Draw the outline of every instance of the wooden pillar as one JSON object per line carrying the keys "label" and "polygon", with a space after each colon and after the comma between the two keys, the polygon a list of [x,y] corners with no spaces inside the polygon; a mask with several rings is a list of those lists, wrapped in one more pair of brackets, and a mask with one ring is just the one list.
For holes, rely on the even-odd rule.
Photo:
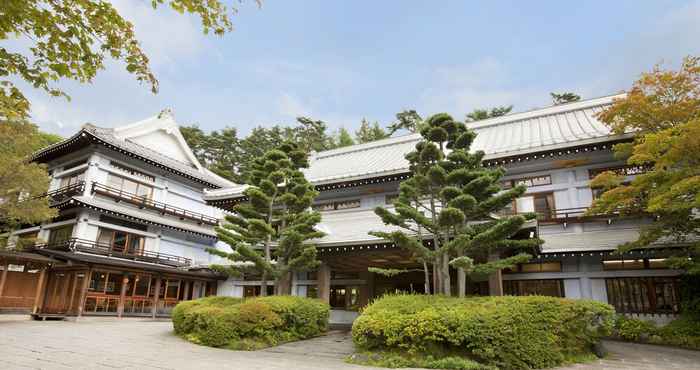
{"label": "wooden pillar", "polygon": [[124,310],[126,296],[126,292],[129,281],[128,273],[124,273],[122,279],[122,283],[120,292],[120,296],[117,309],[117,315],[120,319],[122,317]]}
{"label": "wooden pillar", "polygon": [[67,312],[69,315],[73,310],[73,305],[75,297],[75,294],[78,289],[78,277],[79,273],[78,271],[74,271],[73,282],[71,285],[71,292],[68,305]]}
{"label": "wooden pillar", "polygon": [[157,314],[157,309],[159,302],[159,297],[161,285],[161,277],[157,277],[156,279],[156,283],[154,291],[154,296],[152,310],[152,318],[155,319]]}
{"label": "wooden pillar", "polygon": [[[489,284],[489,296],[503,296],[502,270],[498,270],[490,275],[488,280]],[[497,254],[490,254],[488,260],[491,261],[496,261],[501,257]]]}
{"label": "wooden pillar", "polygon": [[32,313],[34,314],[38,313],[41,309],[43,305],[43,299],[45,289],[44,284],[45,279],[46,281],[46,273],[47,267],[43,267],[40,272],[39,279],[37,286]]}
{"label": "wooden pillar", "polygon": [[0,276],[0,297],[4,296],[3,295],[4,288],[7,278],[9,264],[10,263],[6,262],[3,265],[3,270],[1,275]]}
{"label": "wooden pillar", "polygon": [[77,316],[79,319],[82,315],[84,309],[87,293],[89,286],[90,278],[91,280],[92,269],[89,269],[85,274],[80,292],[80,296],[78,304],[78,312]]}
{"label": "wooden pillar", "polygon": [[190,300],[190,282],[189,280],[185,282],[184,292],[183,296],[183,300]]}
{"label": "wooden pillar", "polygon": [[463,268],[458,268],[457,270],[458,284],[458,296],[461,297],[465,297],[466,285],[466,273]]}
{"label": "wooden pillar", "polygon": [[317,282],[318,296],[323,302],[330,303],[330,290],[331,272],[330,268],[326,263],[322,263],[319,268],[317,274]]}

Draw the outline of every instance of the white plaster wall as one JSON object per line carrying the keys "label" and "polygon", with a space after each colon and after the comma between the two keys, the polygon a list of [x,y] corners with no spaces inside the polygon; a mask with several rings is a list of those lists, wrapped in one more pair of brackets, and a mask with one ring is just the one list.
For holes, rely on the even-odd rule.
{"label": "white plaster wall", "polygon": [[231,278],[226,279],[228,280],[218,282],[217,291],[217,296],[225,296],[236,297],[243,298],[243,287],[235,283],[235,279]]}

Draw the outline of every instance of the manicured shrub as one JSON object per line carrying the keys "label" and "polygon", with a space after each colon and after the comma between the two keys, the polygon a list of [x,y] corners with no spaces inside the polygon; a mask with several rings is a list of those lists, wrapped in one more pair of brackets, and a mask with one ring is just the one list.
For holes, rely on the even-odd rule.
{"label": "manicured shrub", "polygon": [[653,335],[657,334],[657,327],[653,322],[625,316],[623,314],[616,317],[613,334],[618,338],[629,341],[635,341],[646,340]]}
{"label": "manicured shrub", "polygon": [[353,341],[360,349],[384,351],[401,350],[411,353],[429,354],[455,352],[484,364],[504,369],[523,369],[552,367],[590,353],[593,345],[604,335],[609,335],[613,324],[614,310],[611,306],[594,301],[565,299],[539,296],[521,297],[490,297],[456,298],[420,295],[389,295],[375,301],[365,309],[352,326]]}
{"label": "manicured shrub", "polygon": [[182,302],[173,309],[172,317],[175,333],[195,343],[217,347],[228,347],[234,349],[256,349],[284,342],[307,338],[318,335],[328,329],[329,306],[316,299],[288,296],[272,296],[268,297],[245,299],[226,297],[212,297]]}
{"label": "manicured shrub", "polygon": [[667,345],[696,349],[700,349],[700,321],[693,316],[684,315],[664,326],[658,327],[652,322],[623,316],[619,316],[616,320],[614,331],[614,337],[622,340],[636,342]]}

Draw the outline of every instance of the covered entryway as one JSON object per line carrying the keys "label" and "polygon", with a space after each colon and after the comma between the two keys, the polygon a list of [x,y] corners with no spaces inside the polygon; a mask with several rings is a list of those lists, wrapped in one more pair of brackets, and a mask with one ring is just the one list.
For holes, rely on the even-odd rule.
{"label": "covered entryway", "polygon": [[0,312],[25,313],[31,313],[37,308],[41,298],[41,294],[45,285],[46,272],[50,264],[56,262],[52,259],[38,254],[26,252],[14,251],[0,251]]}

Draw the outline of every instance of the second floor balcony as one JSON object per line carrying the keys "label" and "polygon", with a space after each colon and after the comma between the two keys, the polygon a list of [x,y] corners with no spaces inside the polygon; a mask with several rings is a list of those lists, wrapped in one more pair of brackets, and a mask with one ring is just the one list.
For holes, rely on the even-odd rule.
{"label": "second floor balcony", "polygon": [[50,205],[61,203],[67,200],[76,195],[80,195],[84,192],[85,188],[85,181],[80,181],[80,182],[69,185],[64,186],[48,192],[41,195],[41,197],[47,197]]}
{"label": "second floor balcony", "polygon": [[97,194],[111,198],[118,202],[124,201],[143,209],[148,209],[156,211],[163,215],[168,215],[177,217],[181,220],[188,220],[196,222],[197,224],[218,225],[218,219],[214,217],[209,216],[169,204],[151,199],[150,196],[145,196],[132,193],[95,182],[93,182],[91,189],[92,193]]}
{"label": "second floor balcony", "polygon": [[37,245],[36,248],[43,249],[41,248],[67,251],[88,253],[137,261],[153,263],[174,267],[186,267],[192,265],[192,260],[188,258],[165,253],[149,251],[138,248],[131,248],[127,246],[107,243],[101,243],[89,240],[76,238],[70,238],[64,240],[56,241],[46,244]]}

